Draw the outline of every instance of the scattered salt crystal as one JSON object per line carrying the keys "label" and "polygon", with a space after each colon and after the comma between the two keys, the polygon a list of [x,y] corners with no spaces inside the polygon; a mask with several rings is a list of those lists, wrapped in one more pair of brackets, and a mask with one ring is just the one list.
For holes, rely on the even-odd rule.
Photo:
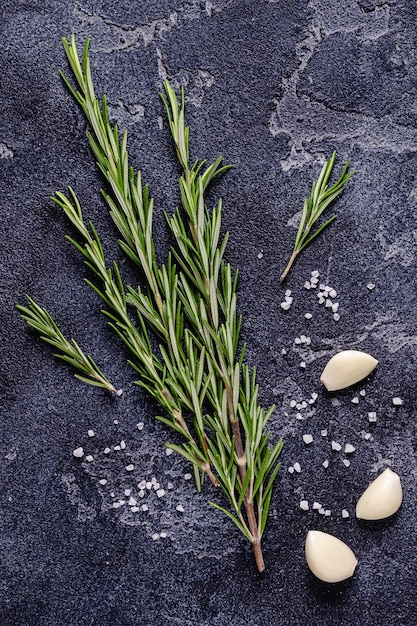
{"label": "scattered salt crystal", "polygon": [[166,448],[166,451],[165,452],[166,456],[170,456],[173,452],[174,451],[170,448]]}
{"label": "scattered salt crystal", "polygon": [[333,441],[332,440],[331,445],[332,450],[339,451],[341,450],[341,444],[335,441]]}
{"label": "scattered salt crystal", "polygon": [[147,504],[143,504],[142,506],[141,504],[141,510],[144,511],[148,511],[149,509],[148,505]]}
{"label": "scattered salt crystal", "polygon": [[307,403],[306,401],[302,401],[301,404],[301,408],[303,409],[307,407]]}
{"label": "scattered salt crystal", "polygon": [[286,301],[285,302],[281,302],[280,305],[283,310],[289,310],[291,306],[291,303]]}
{"label": "scattered salt crystal", "polygon": [[338,295],[337,294],[336,290],[332,288],[331,290],[330,288],[329,294],[330,298],[334,298]]}
{"label": "scattered salt crystal", "polygon": [[95,459],[94,458],[93,455],[89,455],[87,456],[86,457],[86,461],[91,462]]}
{"label": "scattered salt crystal", "polygon": [[399,406],[403,405],[403,400],[399,397],[394,397],[392,400],[394,406]]}
{"label": "scattered salt crystal", "polygon": [[119,501],[114,501],[112,505],[114,509],[120,508],[121,505]]}
{"label": "scattered salt crystal", "polygon": [[137,506],[132,506],[130,510],[133,513],[135,513],[139,511],[141,509]]}
{"label": "scattered salt crystal", "polygon": [[322,431],[321,429],[321,434],[324,438],[325,437],[329,434],[328,433],[327,429],[323,429]]}
{"label": "scattered salt crystal", "polygon": [[322,462],[323,467],[327,469],[329,465],[329,460],[326,459],[323,463]]}
{"label": "scattered salt crystal", "polygon": [[120,443],[120,449],[123,450],[126,448],[126,444],[125,441],[122,440]]}
{"label": "scattered salt crystal", "polygon": [[119,397],[123,394],[123,389],[119,389],[115,391],[115,395]]}
{"label": "scattered salt crystal", "polygon": [[165,490],[163,489],[158,489],[157,491],[156,489],[156,494],[158,498],[161,498],[165,496]]}
{"label": "scattered salt crystal", "polygon": [[299,462],[295,462],[293,468],[294,466],[294,470],[298,473],[301,473],[301,467]]}
{"label": "scattered salt crystal", "polygon": [[359,404],[359,398],[355,396],[355,397],[352,398],[351,402],[354,404]]}
{"label": "scattered salt crystal", "polygon": [[340,315],[338,313],[334,313],[333,316],[334,321],[339,321],[340,319]]}
{"label": "scattered salt crystal", "polygon": [[337,313],[339,308],[339,302],[336,302],[332,304],[331,308],[333,313]]}
{"label": "scattered salt crystal", "polygon": [[318,513],[322,515],[326,514],[325,513],[325,510],[322,506],[319,510],[318,508]]}
{"label": "scattered salt crystal", "polygon": [[297,336],[294,340],[294,343],[298,345],[301,344],[301,339],[298,337]]}
{"label": "scattered salt crystal", "polygon": [[300,340],[302,343],[306,343],[307,342],[307,338],[306,336],[302,334],[301,336],[300,334]]}
{"label": "scattered salt crystal", "polygon": [[125,496],[130,496],[131,494],[131,489],[125,489],[124,492]]}
{"label": "scattered salt crystal", "polygon": [[290,289],[287,289],[285,292],[285,297],[287,298],[291,296],[292,292]]}
{"label": "scattered salt crystal", "polygon": [[313,436],[310,434],[304,434],[302,438],[303,438],[304,443],[307,445],[311,444],[313,441]]}
{"label": "scattered salt crystal", "polygon": [[366,391],[367,390],[363,389],[359,391],[359,393],[363,398],[366,394]]}
{"label": "scattered salt crystal", "polygon": [[151,481],[147,481],[145,484],[147,490],[151,490],[152,488],[152,483]]}
{"label": "scattered salt crystal", "polygon": [[372,437],[371,433],[367,433],[364,435],[364,439],[367,440],[371,440],[372,438]]}
{"label": "scattered salt crystal", "polygon": [[142,498],[145,496],[145,491],[143,490],[139,490],[138,495],[141,499]]}
{"label": "scattered salt crystal", "polygon": [[333,304],[331,300],[328,297],[325,302],[325,307],[328,308],[333,308]]}
{"label": "scattered salt crystal", "polygon": [[159,539],[160,535],[158,533],[154,533],[152,536],[152,539],[155,541]]}
{"label": "scattered salt crystal", "polygon": [[105,479],[101,479],[98,481],[100,485],[104,485],[103,486],[107,484],[107,480]]}
{"label": "scattered salt crystal", "polygon": [[330,516],[331,514],[331,510],[325,510],[324,513],[325,516]]}
{"label": "scattered salt crystal", "polygon": [[320,274],[318,270],[314,270],[311,272],[311,276],[315,278],[317,278],[321,275]]}
{"label": "scattered salt crystal", "polygon": [[143,422],[139,422],[137,425],[138,430],[142,430],[144,428],[144,424]]}
{"label": "scattered salt crystal", "polygon": [[311,398],[315,401],[318,397],[318,393],[314,392],[311,393]]}
{"label": "scattered salt crystal", "polygon": [[315,501],[312,506],[312,507],[314,510],[318,510],[322,508],[322,504],[316,501]]}
{"label": "scattered salt crystal", "polygon": [[354,452],[355,451],[355,447],[351,444],[347,443],[349,444],[346,444],[344,450],[346,454],[350,454]]}
{"label": "scattered salt crystal", "polygon": [[375,288],[375,284],[371,283],[369,283],[368,282],[367,287],[369,290],[373,290]]}
{"label": "scattered salt crystal", "polygon": [[350,461],[347,459],[343,459],[343,463],[345,467],[349,467],[350,465]]}
{"label": "scattered salt crystal", "polygon": [[84,454],[84,451],[82,447],[79,447],[74,450],[73,451],[73,456],[77,458],[82,458]]}
{"label": "scattered salt crystal", "polygon": [[323,283],[322,282],[319,286],[319,289],[323,291],[327,289],[326,285]]}
{"label": "scattered salt crystal", "polygon": [[95,434],[94,430],[91,430],[91,429],[87,431],[88,438],[89,437],[94,437],[95,435]]}
{"label": "scattered salt crystal", "polygon": [[295,417],[297,418],[295,419],[301,420],[305,419],[304,418],[302,414],[301,413],[297,413]]}
{"label": "scattered salt crystal", "polygon": [[262,259],[263,257],[263,253],[261,252],[259,252],[257,256],[258,259]]}
{"label": "scattered salt crystal", "polygon": [[300,368],[305,369],[306,367],[306,363],[303,361],[301,361],[300,364]]}
{"label": "scattered salt crystal", "polygon": [[370,423],[373,423],[377,421],[377,416],[376,412],[372,412],[374,411],[368,413],[368,419]]}
{"label": "scattered salt crystal", "polygon": [[128,472],[130,472],[134,470],[134,465],[132,464],[130,464],[126,466],[125,469]]}
{"label": "scattered salt crystal", "polygon": [[192,477],[193,476],[189,473],[185,473],[187,474],[184,474],[184,480],[190,480]]}
{"label": "scattered salt crystal", "polygon": [[132,496],[129,498],[128,505],[132,507],[132,506],[136,506],[137,502],[137,500],[133,497]]}
{"label": "scattered salt crystal", "polygon": [[343,509],[341,513],[341,515],[343,519],[347,519],[349,516],[349,512],[345,509]]}
{"label": "scattered salt crystal", "polygon": [[296,406],[297,410],[301,410],[303,407],[301,402],[299,403],[297,403]]}
{"label": "scattered salt crystal", "polygon": [[160,538],[165,538],[167,537],[167,533],[163,531],[163,532],[160,533]]}
{"label": "scattered salt crystal", "polygon": [[288,354],[287,353],[287,350],[284,348],[281,349],[281,354],[284,355]]}
{"label": "scattered salt crystal", "polygon": [[103,452],[103,453],[107,455],[108,454],[109,454],[111,450],[110,449],[109,447],[106,447]]}
{"label": "scattered salt crystal", "polygon": [[297,403],[294,399],[290,401],[290,407],[292,408],[296,407]]}
{"label": "scattered salt crystal", "polygon": [[310,290],[311,286],[311,283],[309,281],[305,281],[304,286],[305,289]]}
{"label": "scattered salt crystal", "polygon": [[309,505],[307,500],[301,500],[300,503],[300,509],[304,511],[308,511],[309,509]]}
{"label": "scattered salt crystal", "polygon": [[184,511],[184,507],[180,504],[181,505],[177,505],[176,508],[177,511],[183,513]]}
{"label": "scattered salt crystal", "polygon": [[120,445],[115,445],[114,448],[115,451],[120,451],[121,449]]}
{"label": "scattered salt crystal", "polygon": [[311,320],[310,319],[312,318],[312,314],[308,312],[304,314],[305,319]]}
{"label": "scattered salt crystal", "polygon": [[170,482],[168,482],[167,487],[170,491],[171,490],[174,488],[174,485]]}
{"label": "scattered salt crystal", "polygon": [[113,422],[116,426],[117,425],[119,424],[119,421],[116,419],[114,419]]}
{"label": "scattered salt crystal", "polygon": [[147,481],[143,480],[138,484],[138,488],[141,489],[141,490],[146,488],[146,482]]}
{"label": "scattered salt crystal", "polygon": [[318,299],[318,301],[320,305],[325,303],[325,298],[322,296],[321,295]]}
{"label": "scattered salt crystal", "polygon": [[295,473],[294,472],[294,468],[295,467],[292,466],[288,467],[288,472],[291,474]]}

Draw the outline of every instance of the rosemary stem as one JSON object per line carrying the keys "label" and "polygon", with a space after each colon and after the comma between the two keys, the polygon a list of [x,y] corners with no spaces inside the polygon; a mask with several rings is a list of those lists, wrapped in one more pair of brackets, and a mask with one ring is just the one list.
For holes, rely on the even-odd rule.
{"label": "rosemary stem", "polygon": [[292,266],[298,254],[298,251],[294,250],[285,269],[281,275],[280,278],[280,282],[283,282]]}

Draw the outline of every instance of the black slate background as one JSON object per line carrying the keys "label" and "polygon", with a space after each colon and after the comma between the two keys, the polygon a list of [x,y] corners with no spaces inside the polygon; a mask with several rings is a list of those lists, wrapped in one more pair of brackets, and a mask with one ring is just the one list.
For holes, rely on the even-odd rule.
{"label": "black slate background", "polygon": [[[417,623],[415,404],[416,322],[416,282],[417,10],[413,0],[362,1],[170,0],[109,2],[104,0],[2,0],[0,11],[0,176],[1,262],[0,619],[2,626],[166,625],[243,626],[317,624],[412,625]],[[162,211],[171,212],[178,202],[176,165],[158,93],[165,77],[186,88],[192,156],[213,159],[220,153],[235,166],[212,189],[209,202],[224,199],[224,229],[231,231],[227,257],[240,272],[239,303],[249,364],[257,365],[262,404],[277,403],[270,425],[271,437],[284,436],[283,467],[276,484],[264,546],[267,571],[263,577],[256,573],[249,544],[207,501],[216,496],[208,486],[199,497],[182,475],[189,470],[180,459],[165,456],[163,443],[172,437],[153,417],[158,409],[136,385],[124,351],[108,329],[95,294],[83,283],[86,268],[63,236],[72,232],[49,196],[73,185],[89,219],[93,220],[112,258],[119,258],[114,230],[99,197],[100,180],[86,144],[84,120],[58,79],[58,68],[67,69],[60,39],[74,32],[80,47],[89,36],[96,92],[108,94],[112,119],[129,130],[131,162],[142,171],[156,202],[155,231],[161,260],[170,245]],[[338,219],[298,261],[284,286],[278,280],[291,249],[296,215],[323,160],[338,150],[337,173],[348,157],[356,173],[337,205]],[[118,400],[80,383],[25,326],[13,306],[28,293],[49,309],[67,335],[75,337],[125,393]],[[360,562],[352,581],[336,586],[323,585],[308,572],[303,553],[306,531],[314,527],[337,535],[353,548]],[[394,518],[375,524],[358,523],[354,516],[355,501],[375,475],[388,465],[400,474],[404,489],[404,505]],[[348,347],[368,351],[381,361],[376,373],[356,389],[328,396],[317,381],[331,354]],[[129,516],[126,505],[114,510],[111,502],[150,477],[175,484],[165,498],[149,500],[151,511]],[[337,290],[341,319],[337,323],[303,286],[314,268]],[[312,414],[298,421],[289,401],[307,399],[314,390],[319,394]],[[331,439],[357,447],[348,469],[342,462],[344,454],[330,451]],[[299,510],[299,500],[320,501],[333,513],[328,517]],[[93,463],[73,459],[72,450],[80,445],[95,456]],[[312,337],[311,350],[302,354],[293,339],[303,333]],[[279,308],[287,287],[293,291],[294,303],[288,313]],[[123,440],[127,448],[105,458],[102,450]],[[286,470],[298,460],[303,473],[292,475]],[[367,392],[357,406],[350,401],[363,388]],[[301,435],[310,432],[314,443],[306,448]],[[377,411],[377,423],[369,425],[367,412]],[[128,462],[136,464],[133,477],[123,469]],[[392,407],[395,395],[404,399],[401,408]],[[122,270],[130,277],[131,268],[121,259]],[[152,535],[163,531],[168,537],[153,541]],[[341,519],[341,508],[349,509],[350,518]]]}

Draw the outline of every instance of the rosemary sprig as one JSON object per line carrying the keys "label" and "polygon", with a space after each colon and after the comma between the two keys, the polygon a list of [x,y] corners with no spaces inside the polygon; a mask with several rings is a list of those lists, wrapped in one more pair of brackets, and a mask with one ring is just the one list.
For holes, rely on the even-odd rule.
{"label": "rosemary sprig", "polygon": [[345,184],[354,173],[353,170],[349,172],[350,160],[347,161],[338,180],[329,188],[327,188],[330,175],[333,169],[336,157],[336,151],[334,151],[331,158],[324,163],[317,181],[313,182],[309,199],[305,199],[298,229],[295,240],[293,251],[286,267],[280,278],[281,283],[285,278],[299,253],[305,248],[332,222],[337,218],[336,214],[329,218],[326,222],[322,224],[311,234],[312,228],[323,213],[334,200],[343,192]]}
{"label": "rosemary sprig", "polygon": [[[227,169],[220,157],[208,166],[202,160],[189,167],[189,131],[185,124],[184,92],[179,102],[169,83],[164,82],[165,94],[163,98],[178,159],[183,171],[180,181],[182,211],[178,210],[167,219],[178,246],[168,255],[167,264],[159,266],[156,257],[152,232],[153,202],[139,172],[135,174],[129,163],[126,132],[119,137],[118,126],[111,126],[105,96],[99,101],[95,96],[91,73],[87,40],[80,60],[73,35],[69,44],[64,38],[63,45],[77,84],[75,89],[65,75],[61,75],[70,92],[80,106],[89,124],[88,140],[101,172],[109,186],[102,194],[121,237],[119,243],[123,251],[140,269],[146,288],[125,286],[116,263],[108,266],[100,239],[92,222],[86,225],[75,193],[69,188],[69,197],[58,192],[53,200],[62,208],[82,239],[81,244],[70,236],[69,241],[80,251],[93,275],[87,282],[104,301],[110,324],[131,351],[131,364],[139,374],[138,383],[154,397],[169,417],[159,416],[160,420],[182,435],[183,444],[166,444],[192,463],[198,490],[205,475],[224,492],[232,510],[216,503],[211,504],[229,516],[252,544],[258,569],[264,569],[261,541],[267,519],[274,481],[279,469],[280,439],[271,449],[265,427],[274,407],[265,412],[259,405],[256,373],[243,364],[245,345],[239,350],[240,319],[237,315],[237,275],[223,260],[228,235],[221,238],[221,201],[210,213],[206,207],[204,193],[214,177]],[[151,335],[158,339],[159,349],[155,350]],[[129,316],[133,307],[137,324]]]}
{"label": "rosemary sprig", "polygon": [[84,353],[74,339],[67,340],[46,308],[41,308],[31,297],[27,296],[28,306],[15,305],[28,325],[39,333],[42,340],[52,345],[58,352],[53,355],[66,362],[81,373],[75,375],[75,377],[91,385],[100,387],[106,389],[116,395],[121,395],[121,390],[116,389],[98,367],[92,357]]}

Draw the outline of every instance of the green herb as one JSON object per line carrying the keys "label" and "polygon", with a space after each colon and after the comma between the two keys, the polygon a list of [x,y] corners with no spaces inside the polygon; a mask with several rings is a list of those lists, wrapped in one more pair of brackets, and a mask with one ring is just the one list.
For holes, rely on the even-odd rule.
{"label": "green herb", "polygon": [[323,166],[317,181],[313,182],[311,191],[310,198],[304,200],[304,204],[292,254],[288,263],[280,278],[282,282],[287,275],[298,254],[312,242],[329,224],[335,220],[337,216],[335,214],[325,222],[319,226],[315,232],[311,233],[313,227],[322,214],[335,199],[343,192],[345,184],[354,172],[348,172],[350,161],[347,161],[338,180],[328,190],[327,186],[336,158],[336,151],[334,151],[331,157]]}
{"label": "green herb", "polygon": [[241,319],[237,314],[237,275],[223,258],[228,235],[221,236],[222,202],[209,212],[205,200],[205,192],[211,181],[226,169],[220,157],[208,166],[203,160],[189,164],[189,131],[185,124],[183,90],[179,102],[169,82],[165,81],[163,99],[177,156],[182,172],[179,182],[182,209],[165,218],[177,242],[163,266],[157,263],[152,229],[153,202],[139,172],[135,174],[129,163],[126,132],[119,137],[118,127],[110,125],[105,95],[100,101],[95,96],[90,67],[88,40],[80,59],[73,35],[70,42],[63,38],[63,45],[77,84],[75,89],[65,74],[61,75],[70,92],[81,108],[89,124],[88,140],[98,166],[109,187],[102,193],[121,238],[119,244],[126,255],[139,269],[143,287],[134,288],[124,284],[116,263],[107,264],[104,250],[94,225],[85,223],[77,197],[71,188],[67,196],[58,192],[53,200],[62,208],[83,242],[67,237],[84,257],[93,277],[86,280],[104,302],[111,326],[130,350],[131,364],[139,374],[138,383],[153,396],[165,412],[159,419],[182,436],[183,442],[166,444],[192,463],[198,490],[206,476],[223,491],[229,505],[210,503],[230,517],[252,545],[259,572],[265,568],[260,542],[266,526],[274,481],[280,466],[278,459],[282,446],[281,439],[270,448],[265,428],[274,406],[265,411],[259,405],[255,368],[251,371],[243,362],[245,346],[240,346]]}
{"label": "green herb", "polygon": [[27,296],[29,306],[15,305],[28,325],[39,333],[42,339],[53,346],[59,351],[53,355],[63,360],[82,373],[74,375],[79,379],[91,385],[97,386],[108,390],[116,395],[120,395],[121,391],[115,388],[97,366],[91,356],[84,353],[74,339],[67,340],[60,330],[48,311],[44,308],[42,308],[31,298]]}

